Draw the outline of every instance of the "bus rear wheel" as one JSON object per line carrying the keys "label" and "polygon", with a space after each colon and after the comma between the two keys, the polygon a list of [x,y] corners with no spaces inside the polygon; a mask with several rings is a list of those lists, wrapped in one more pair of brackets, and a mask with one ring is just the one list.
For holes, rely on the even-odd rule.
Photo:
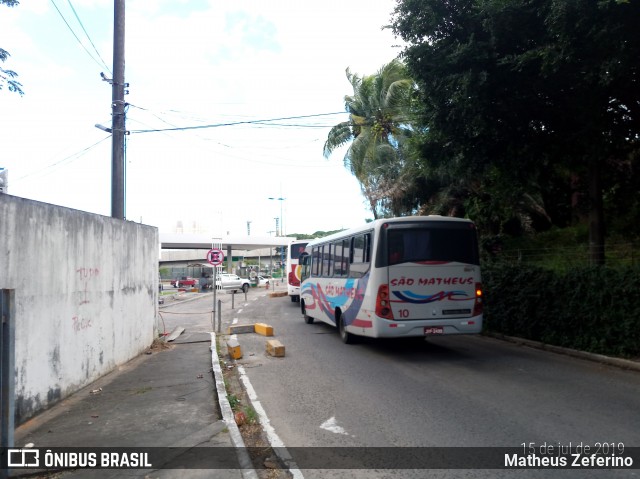
{"label": "bus rear wheel", "polygon": [[344,321],[343,316],[340,314],[338,318],[338,329],[340,336],[342,340],[345,344],[355,344],[355,336],[351,333],[347,332]]}

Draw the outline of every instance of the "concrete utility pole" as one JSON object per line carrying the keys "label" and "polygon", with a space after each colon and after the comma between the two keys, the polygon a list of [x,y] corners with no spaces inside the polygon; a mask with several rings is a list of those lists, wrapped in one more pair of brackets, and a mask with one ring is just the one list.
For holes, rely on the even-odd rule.
{"label": "concrete utility pole", "polygon": [[112,103],[112,209],[111,217],[125,220],[125,162],[124,158],[125,120],[125,104],[124,100],[125,84],[125,77],[124,73],[125,65],[124,49],[125,39],[125,0],[114,0],[114,27],[113,60]]}

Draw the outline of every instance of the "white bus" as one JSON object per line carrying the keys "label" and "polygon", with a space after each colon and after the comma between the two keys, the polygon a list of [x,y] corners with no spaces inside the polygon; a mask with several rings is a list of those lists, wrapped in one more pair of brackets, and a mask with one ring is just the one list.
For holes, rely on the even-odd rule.
{"label": "white bus", "polygon": [[358,336],[389,338],[480,333],[482,329],[482,291],[477,234],[475,226],[470,220],[439,216],[416,216],[376,220],[364,226],[344,231],[309,242],[302,260],[302,282],[300,294],[301,311],[306,323],[312,323],[316,319],[337,327],[343,342],[350,343]]}
{"label": "white bus", "polygon": [[308,240],[295,240],[289,244],[287,251],[286,269],[288,294],[292,302],[299,302],[300,298],[300,287],[301,281],[299,261],[300,256],[303,254],[308,243]]}

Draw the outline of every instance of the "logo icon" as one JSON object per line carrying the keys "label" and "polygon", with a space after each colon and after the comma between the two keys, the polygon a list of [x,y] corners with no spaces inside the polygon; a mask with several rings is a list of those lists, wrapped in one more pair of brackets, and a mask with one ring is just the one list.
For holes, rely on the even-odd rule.
{"label": "logo icon", "polygon": [[35,449],[22,448],[20,449],[8,449],[8,467],[39,467],[39,450]]}

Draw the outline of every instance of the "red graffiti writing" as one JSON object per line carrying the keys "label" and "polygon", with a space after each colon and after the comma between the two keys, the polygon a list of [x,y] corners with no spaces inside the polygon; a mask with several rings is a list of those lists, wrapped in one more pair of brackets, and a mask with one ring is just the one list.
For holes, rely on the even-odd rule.
{"label": "red graffiti writing", "polygon": [[78,333],[79,332],[83,330],[85,330],[91,327],[92,327],[92,320],[90,319],[83,318],[76,316],[75,315],[72,319],[73,324],[72,325],[74,332]]}
{"label": "red graffiti writing", "polygon": [[90,302],[87,296],[88,281],[93,278],[97,277],[100,274],[100,270],[97,268],[89,268],[84,267],[76,269],[76,274],[79,274],[80,279],[84,281],[84,299],[78,304],[81,305],[86,304]]}
{"label": "red graffiti writing", "polygon": [[100,273],[100,270],[97,268],[87,268],[84,267],[76,269],[76,273],[83,279],[88,279],[93,277],[97,277]]}

